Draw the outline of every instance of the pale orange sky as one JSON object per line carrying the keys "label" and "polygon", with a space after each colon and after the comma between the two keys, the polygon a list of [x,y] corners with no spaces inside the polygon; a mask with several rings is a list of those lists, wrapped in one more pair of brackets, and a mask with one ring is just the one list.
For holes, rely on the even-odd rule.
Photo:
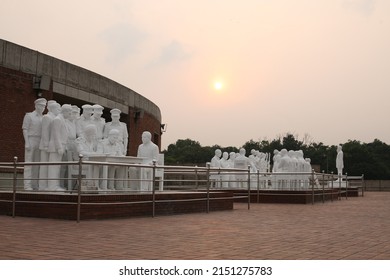
{"label": "pale orange sky", "polygon": [[[349,139],[370,142],[377,138],[390,144],[389,116],[390,90],[390,1],[384,0],[244,0],[170,0],[98,1],[0,0],[0,38],[34,49],[106,76],[136,91],[158,105],[168,129],[162,136],[163,148],[179,139],[191,138],[205,145],[240,146],[249,140],[273,139],[289,131],[301,138],[308,134],[317,142],[333,145],[345,142]],[[223,83],[220,91],[213,88],[216,81]]]}

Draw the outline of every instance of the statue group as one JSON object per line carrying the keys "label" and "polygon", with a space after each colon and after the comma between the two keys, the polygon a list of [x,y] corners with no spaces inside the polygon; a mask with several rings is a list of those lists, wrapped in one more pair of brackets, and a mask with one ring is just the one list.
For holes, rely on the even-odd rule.
{"label": "statue group", "polygon": [[[79,153],[85,156],[99,153],[120,156],[125,156],[127,152],[128,138],[128,133],[126,124],[119,121],[121,112],[120,110],[115,108],[110,111],[112,122],[106,122],[102,116],[104,108],[98,104],[92,105],[86,104],[82,106],[82,115],[80,115],[80,109],[75,105],[66,104],[62,105],[53,100],[47,101],[43,98],[35,99],[35,110],[26,114],[24,118],[22,127],[25,144],[25,162],[57,162],[78,160]],[[24,186],[25,190],[64,190],[66,182],[66,180],[59,180],[65,177],[68,170],[65,166],[50,164],[46,165],[26,165],[24,168]],[[47,114],[42,114],[47,106]]]}
{"label": "statue group", "polygon": [[[241,148],[238,153],[234,152],[222,152],[220,149],[216,149],[214,157],[210,161],[210,168],[233,169],[233,168],[238,169],[247,170],[249,165],[250,172],[255,173],[258,171],[262,173],[268,172],[270,167],[269,154],[258,151],[253,149],[248,158],[246,155],[246,150],[243,148]],[[248,178],[246,174],[235,173],[230,171],[226,171],[216,172],[214,171],[210,173],[211,186],[218,188],[220,187],[225,188],[229,187],[232,188],[241,187],[245,187]]]}
{"label": "statue group", "polygon": [[[210,163],[211,168],[229,169],[234,168],[244,170],[249,169],[251,182],[259,180],[263,188],[267,188],[269,179],[271,178],[272,187],[276,189],[291,188],[297,189],[307,187],[309,182],[309,176],[300,173],[309,173],[312,171],[310,158],[305,158],[302,150],[297,151],[282,149],[281,151],[275,150],[273,158],[272,174],[270,177],[267,173],[271,172],[270,154],[261,152],[257,150],[252,149],[250,154],[247,158],[245,149],[241,148],[238,153],[232,152],[229,154],[226,152],[222,153],[220,149],[215,150],[215,154]],[[213,187],[234,188],[247,188],[248,175],[243,173],[225,172],[218,172],[212,171],[209,176]],[[296,175],[293,174],[287,175],[281,173],[296,173]],[[257,187],[257,184],[253,183],[251,187]],[[258,171],[260,176],[255,176]]]}

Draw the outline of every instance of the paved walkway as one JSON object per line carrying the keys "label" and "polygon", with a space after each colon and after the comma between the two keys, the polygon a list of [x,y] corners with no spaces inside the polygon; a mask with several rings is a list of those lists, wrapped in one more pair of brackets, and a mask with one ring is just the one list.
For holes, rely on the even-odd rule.
{"label": "paved walkway", "polygon": [[0,259],[185,259],[315,259],[319,260],[328,259],[381,259],[390,260],[390,192],[367,192],[364,197],[352,198],[312,205],[252,204],[249,212],[244,204],[235,203],[235,210],[218,212],[167,216],[106,220],[81,221],[78,225],[75,221],[0,216]]}

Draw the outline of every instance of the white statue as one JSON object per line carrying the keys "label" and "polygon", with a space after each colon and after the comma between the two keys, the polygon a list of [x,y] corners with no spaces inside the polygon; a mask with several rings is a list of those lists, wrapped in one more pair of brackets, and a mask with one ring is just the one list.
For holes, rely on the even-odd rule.
{"label": "white statue", "polygon": [[[231,171],[229,178],[229,187],[231,188],[235,188],[236,186],[236,178],[234,173],[232,172]],[[228,159],[229,164],[229,168],[234,168],[234,162],[236,155],[236,153],[234,152],[230,152],[229,157],[229,161]]]}
{"label": "white statue", "polygon": [[[157,162],[159,154],[159,150],[158,146],[151,141],[152,136],[150,132],[145,130],[142,134],[142,144],[140,144],[138,148],[137,157],[147,158],[146,159],[146,164],[153,164],[153,159]],[[141,190],[144,191],[151,191],[152,189],[152,169],[150,168],[144,168],[143,172],[141,173],[143,174],[142,179],[145,180],[149,180],[147,181],[142,181],[141,186]]]}
{"label": "white statue", "polygon": [[[283,149],[279,152],[281,157],[278,163],[278,171],[275,173],[286,173],[290,172],[291,168],[291,160],[288,153],[287,149]],[[278,188],[282,188],[282,189],[287,187],[290,179],[290,175],[288,174],[284,174],[280,175],[277,175],[278,184]]]}
{"label": "white statue", "polygon": [[[304,172],[309,173],[311,173],[312,172],[311,159],[309,158],[305,158]],[[310,174],[306,174],[304,180],[304,188],[308,188],[310,186],[310,182],[311,176]]]}
{"label": "white statue", "polygon": [[117,129],[119,132],[119,138],[123,144],[125,151],[125,155],[127,154],[128,138],[128,133],[127,126],[124,122],[120,122],[120,115],[121,111],[118,109],[112,109],[110,112],[112,121],[105,124],[103,135],[104,133],[104,138],[108,138],[109,133],[111,129]]}
{"label": "white statue", "polygon": [[248,158],[249,162],[250,170],[251,173],[256,173],[257,171],[256,162],[257,160],[256,155],[256,151],[257,150],[253,149],[252,148],[251,153]]}
{"label": "white statue", "polygon": [[[42,128],[42,121],[43,113],[45,109],[47,101],[43,98],[40,98],[34,101],[35,107],[35,111],[26,114],[24,118],[22,127],[25,144],[25,162],[40,162],[40,152],[39,147],[41,138]],[[30,190],[37,189],[38,187],[39,166],[37,164],[36,166],[26,165],[24,168],[24,190]]]}
{"label": "white statue", "polygon": [[[239,154],[234,160],[234,168],[241,169],[248,169],[248,165],[250,164],[248,157],[246,157],[246,151],[244,148],[240,148],[239,153]],[[236,179],[238,182],[238,187],[240,187],[242,188],[246,186],[245,181],[246,183],[248,179],[248,175],[245,173],[246,174],[242,174],[236,175]]]}
{"label": "white statue", "polygon": [[95,124],[95,125],[97,129],[97,138],[98,140],[103,138],[103,134],[105,123],[105,119],[101,117],[103,113],[103,109],[104,109],[101,105],[97,104],[96,104],[92,106],[93,108],[92,123]]}
{"label": "white statue", "polygon": [[[112,129],[109,133],[108,138],[101,140],[98,144],[97,153],[106,154],[113,156],[124,156],[124,149],[123,144],[119,138],[119,131],[116,129]],[[108,166],[108,187],[111,191],[115,189],[119,190],[124,188],[124,181],[119,180],[115,182],[115,181],[111,179],[124,179],[126,174],[126,168],[119,166]]]}
{"label": "white statue", "polygon": [[78,154],[80,154],[87,157],[90,155],[96,154],[97,152],[98,142],[96,138],[97,130],[96,126],[93,124],[88,124],[85,128],[83,132],[82,131],[83,136],[78,137],[75,142],[76,147]]}
{"label": "white statue", "polygon": [[341,177],[343,173],[344,164],[343,161],[343,153],[341,145],[338,145],[337,149],[336,166],[339,178],[340,181],[341,179]]}
{"label": "white statue", "polygon": [[274,153],[273,159],[273,163],[272,172],[278,172],[279,170],[278,164],[279,164],[281,158],[281,154],[280,153],[276,148],[273,153]]}
{"label": "white statue", "polygon": [[85,131],[85,127],[90,124],[92,124],[92,120],[93,108],[91,105],[87,104],[86,104],[82,106],[83,111],[81,116],[77,119],[76,124],[76,129],[77,135],[78,137],[83,136],[83,132]]}
{"label": "white statue", "polygon": [[[40,151],[40,162],[48,162],[49,158],[48,145],[49,147],[50,134],[51,124],[55,117],[60,113],[61,109],[61,105],[57,103],[57,102],[53,100],[48,100],[47,105],[48,113],[42,117],[42,134],[40,143],[39,147]],[[48,165],[41,165],[39,169],[39,190],[43,190],[47,189],[48,185],[48,180],[47,182],[48,174]]]}
{"label": "white statue", "polygon": [[[49,159],[50,162],[58,162],[63,160],[64,153],[66,152],[67,145],[69,134],[67,122],[71,118],[72,110],[71,105],[67,104],[63,104],[61,108],[61,113],[56,116],[53,120],[51,124],[49,146],[48,145]],[[48,190],[62,190],[60,180],[60,175],[61,165],[49,165],[48,170],[48,178],[50,179],[48,182]]]}
{"label": "white statue", "polygon": [[71,120],[76,124],[78,120],[80,117],[80,108],[76,105],[72,105],[72,113]]}
{"label": "white statue", "polygon": [[[227,152],[223,152],[222,157],[220,160],[220,166],[222,169],[226,169],[230,168],[230,163],[228,159],[229,157],[229,153]],[[221,185],[223,188],[227,188],[229,185],[230,174],[226,171],[222,171],[221,174]]]}
{"label": "white statue", "polygon": [[[212,168],[220,168],[221,166],[220,159],[221,161],[222,152],[220,149],[216,149],[214,153],[214,157],[211,159],[210,166]],[[211,171],[210,176],[210,182],[211,184],[210,187],[216,186],[214,187],[220,187],[221,185],[221,179],[220,172],[218,171]]]}

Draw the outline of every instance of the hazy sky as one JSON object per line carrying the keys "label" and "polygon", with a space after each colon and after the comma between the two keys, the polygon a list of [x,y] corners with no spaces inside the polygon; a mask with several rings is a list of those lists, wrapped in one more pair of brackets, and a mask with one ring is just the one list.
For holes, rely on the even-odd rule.
{"label": "hazy sky", "polygon": [[0,0],[0,37],[99,73],[132,89],[154,102],[160,107],[167,130],[162,136],[163,148],[179,139],[191,138],[205,145],[239,146],[250,140],[274,139],[288,131],[302,139],[308,133],[314,141],[331,145],[345,142],[349,139],[370,142],[377,138],[390,144],[390,1],[386,0],[157,0],[117,0],[113,1],[83,0],[58,1],[54,0]]}

